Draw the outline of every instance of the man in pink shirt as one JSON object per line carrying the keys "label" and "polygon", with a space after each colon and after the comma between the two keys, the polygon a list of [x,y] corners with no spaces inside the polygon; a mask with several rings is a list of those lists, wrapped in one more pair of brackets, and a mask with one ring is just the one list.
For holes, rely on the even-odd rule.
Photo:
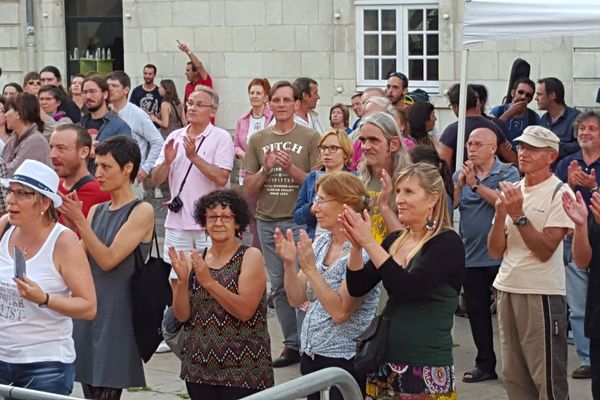
{"label": "man in pink shirt", "polygon": [[[229,179],[234,160],[234,148],[231,136],[228,132],[213,125],[210,121],[215,114],[219,105],[218,95],[210,88],[203,86],[197,86],[189,97],[187,107],[188,126],[171,132],[167,138],[155,165],[152,176],[152,182],[155,187],[168,180],[171,197],[165,223],[165,233],[163,257],[169,262],[167,249],[172,245],[178,250],[188,251],[192,249],[200,250],[210,245],[210,241],[193,217],[194,204],[202,196],[212,191],[229,187]],[[170,278],[177,279],[173,272]]]}

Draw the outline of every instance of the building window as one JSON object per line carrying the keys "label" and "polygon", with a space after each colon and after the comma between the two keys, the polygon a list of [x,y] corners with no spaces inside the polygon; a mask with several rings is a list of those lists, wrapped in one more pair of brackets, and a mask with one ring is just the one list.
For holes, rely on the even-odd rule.
{"label": "building window", "polygon": [[123,70],[124,64],[123,31],[123,0],[65,0],[65,21],[67,52],[67,70],[69,78],[76,74],[87,74],[95,71],[103,75],[115,70]]}
{"label": "building window", "polygon": [[391,72],[398,71],[405,73],[409,79],[411,88],[421,88],[430,92],[436,92],[438,88],[439,74],[439,33],[438,29],[439,19],[439,9],[437,4],[429,3],[415,4],[414,0],[409,4],[378,5],[372,1],[356,1],[357,31],[357,83],[358,87],[379,86],[385,85],[388,76]]}

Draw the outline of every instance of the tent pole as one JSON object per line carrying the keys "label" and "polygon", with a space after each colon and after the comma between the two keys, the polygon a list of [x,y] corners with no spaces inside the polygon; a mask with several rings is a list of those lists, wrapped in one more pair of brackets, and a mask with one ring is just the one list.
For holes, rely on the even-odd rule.
{"label": "tent pole", "polygon": [[456,150],[455,170],[460,170],[463,164],[464,153],[466,113],[467,83],[467,67],[469,48],[463,48],[461,55],[461,63],[460,84],[459,105],[458,126]]}

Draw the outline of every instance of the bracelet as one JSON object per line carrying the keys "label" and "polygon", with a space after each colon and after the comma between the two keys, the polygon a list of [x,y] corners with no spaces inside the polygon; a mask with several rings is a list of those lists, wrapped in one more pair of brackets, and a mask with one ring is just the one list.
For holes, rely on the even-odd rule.
{"label": "bracelet", "polygon": [[591,189],[590,193],[594,194],[593,193],[598,191],[599,187],[600,186],[596,185]]}
{"label": "bracelet", "polygon": [[193,51],[189,50],[185,53],[189,56],[193,53],[191,52]]}
{"label": "bracelet", "polygon": [[470,188],[472,192],[477,192],[477,191],[479,187],[476,183],[475,185],[474,185]]}
{"label": "bracelet", "polygon": [[49,300],[50,296],[49,293],[45,293],[46,297],[45,296],[45,301],[42,303],[37,305],[40,307],[47,307],[48,305]]}

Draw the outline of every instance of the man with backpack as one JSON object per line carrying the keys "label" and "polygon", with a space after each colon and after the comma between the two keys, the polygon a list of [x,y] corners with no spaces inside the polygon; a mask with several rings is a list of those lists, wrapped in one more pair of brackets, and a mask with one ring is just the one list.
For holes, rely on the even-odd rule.
{"label": "man with backpack", "polygon": [[499,184],[500,191],[496,200],[494,220],[488,238],[488,251],[492,259],[503,258],[493,285],[497,290],[497,312],[502,351],[503,379],[509,399],[565,399],[569,397],[567,377],[567,313],[565,301],[566,290],[563,254],[563,239],[575,226],[563,209],[561,198],[564,192],[572,193],[571,189],[553,174],[550,168],[558,156],[560,139],[551,131],[540,126],[528,126],[517,139],[519,168],[524,178],[516,184],[505,182]]}
{"label": "man with backpack", "polygon": [[540,116],[534,111],[527,106],[533,100],[535,93],[535,83],[528,78],[524,77],[516,80],[513,85],[511,93],[512,101],[508,103],[494,107],[491,111],[491,114],[498,119],[506,123],[507,129],[507,138],[511,143],[514,149],[516,145],[514,139],[521,135],[526,127],[533,125],[540,125]]}

